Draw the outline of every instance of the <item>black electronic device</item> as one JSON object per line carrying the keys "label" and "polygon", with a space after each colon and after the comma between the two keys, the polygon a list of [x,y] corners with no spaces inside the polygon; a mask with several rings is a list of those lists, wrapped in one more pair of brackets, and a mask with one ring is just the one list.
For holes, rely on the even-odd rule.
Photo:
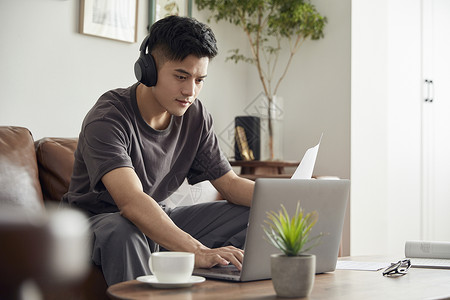
{"label": "black electronic device", "polygon": [[137,80],[148,87],[155,86],[157,81],[157,71],[155,62],[153,56],[147,52],[148,41],[150,36],[148,35],[141,44],[140,49],[140,55],[134,66],[134,70]]}

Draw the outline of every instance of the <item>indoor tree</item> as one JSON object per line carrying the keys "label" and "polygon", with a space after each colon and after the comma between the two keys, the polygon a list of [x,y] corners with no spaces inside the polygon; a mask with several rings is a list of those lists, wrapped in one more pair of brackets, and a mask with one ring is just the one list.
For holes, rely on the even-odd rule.
{"label": "indoor tree", "polygon": [[[310,1],[300,0],[194,0],[199,10],[208,9],[212,14],[209,20],[212,18],[217,22],[221,20],[227,21],[241,28],[246,35],[250,45],[251,55],[246,57],[239,49],[231,50],[231,54],[227,59],[237,63],[241,61],[255,65],[268,103],[268,126],[270,158],[274,159],[273,142],[273,129],[271,108],[274,97],[277,93],[280,84],[286,75],[293,58],[306,39],[317,40],[324,37],[323,32],[327,19],[321,15]],[[287,58],[282,63],[280,59],[285,57],[281,56],[283,41],[288,41],[289,46]],[[274,74],[281,74],[276,79]]]}

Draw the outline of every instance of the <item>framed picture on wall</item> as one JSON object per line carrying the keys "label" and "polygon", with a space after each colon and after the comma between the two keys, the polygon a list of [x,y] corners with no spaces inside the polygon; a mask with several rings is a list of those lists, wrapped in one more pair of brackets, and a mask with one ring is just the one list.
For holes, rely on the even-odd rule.
{"label": "framed picture on wall", "polygon": [[192,0],[149,0],[149,24],[150,26],[155,22],[167,16],[171,15],[188,16],[192,16]]}
{"label": "framed picture on wall", "polygon": [[137,38],[137,29],[138,0],[81,0],[80,13],[80,33],[95,36],[117,40],[132,43],[136,42]]}

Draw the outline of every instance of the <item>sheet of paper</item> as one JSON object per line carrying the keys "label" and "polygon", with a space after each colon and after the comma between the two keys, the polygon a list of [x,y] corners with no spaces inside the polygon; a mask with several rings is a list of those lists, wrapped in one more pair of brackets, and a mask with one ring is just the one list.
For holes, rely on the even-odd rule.
{"label": "sheet of paper", "polygon": [[311,179],[313,174],[314,167],[322,137],[323,137],[323,132],[322,134],[319,141],[319,143],[315,146],[313,147],[308,149],[304,155],[303,158],[300,163],[296,170],[292,176],[291,179]]}
{"label": "sheet of paper", "polygon": [[337,262],[336,269],[339,270],[351,270],[372,271],[378,271],[386,268],[391,265],[389,264],[391,263],[383,262],[372,262],[350,261],[342,261],[338,260]]}

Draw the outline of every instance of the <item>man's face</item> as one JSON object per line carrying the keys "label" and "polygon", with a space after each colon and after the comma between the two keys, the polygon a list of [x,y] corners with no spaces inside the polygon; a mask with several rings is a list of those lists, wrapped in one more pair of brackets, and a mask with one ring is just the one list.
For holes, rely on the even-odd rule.
{"label": "man's face", "polygon": [[207,73],[209,58],[206,57],[198,58],[192,55],[188,55],[183,61],[166,61],[159,69],[157,83],[152,89],[152,93],[156,102],[157,102],[163,111],[166,111],[172,115],[177,116],[182,116],[197,97],[201,90]]}

